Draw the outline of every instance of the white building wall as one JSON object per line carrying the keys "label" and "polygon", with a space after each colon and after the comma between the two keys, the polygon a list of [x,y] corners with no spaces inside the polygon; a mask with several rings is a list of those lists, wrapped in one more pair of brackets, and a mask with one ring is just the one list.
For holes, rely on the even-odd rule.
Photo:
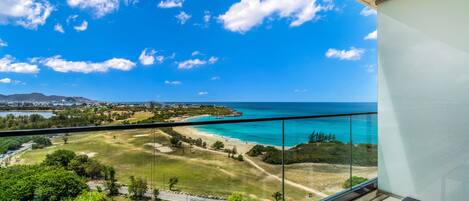
{"label": "white building wall", "polygon": [[469,0],[388,0],[379,5],[378,28],[379,69],[378,76],[378,87],[379,179],[379,189],[398,195],[414,197],[423,201],[448,201],[469,200]]}

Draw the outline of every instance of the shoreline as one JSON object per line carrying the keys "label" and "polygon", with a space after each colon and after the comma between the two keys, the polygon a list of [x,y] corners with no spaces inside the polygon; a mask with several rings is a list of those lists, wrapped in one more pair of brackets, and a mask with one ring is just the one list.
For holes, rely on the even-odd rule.
{"label": "shoreline", "polygon": [[[195,139],[200,138],[207,143],[207,148],[217,141],[223,142],[225,146],[224,148],[231,149],[236,147],[238,154],[243,154],[247,153],[250,149],[258,143],[250,142],[246,142],[236,138],[232,138],[221,135],[216,134],[203,131],[191,126],[186,126],[182,127],[174,127],[173,129],[181,134]],[[211,115],[200,115],[196,116],[182,118],[174,118],[171,120],[178,122],[184,122],[196,118],[209,116]]]}
{"label": "shoreline", "polygon": [[[275,147],[280,150],[283,147],[276,145],[266,144],[249,141],[244,141],[240,139],[236,138],[229,137],[210,132],[202,131],[192,126],[186,126],[182,127],[174,127],[173,129],[181,134],[195,139],[200,138],[207,143],[208,148],[217,141],[223,142],[226,148],[231,149],[234,147],[236,147],[238,154],[244,154],[248,152],[253,147],[256,145],[270,146]],[[211,115],[196,115],[198,116],[186,117],[180,117],[170,119],[176,122],[183,122],[187,121],[191,119],[210,116]],[[285,146],[285,150],[291,148],[291,146]]]}

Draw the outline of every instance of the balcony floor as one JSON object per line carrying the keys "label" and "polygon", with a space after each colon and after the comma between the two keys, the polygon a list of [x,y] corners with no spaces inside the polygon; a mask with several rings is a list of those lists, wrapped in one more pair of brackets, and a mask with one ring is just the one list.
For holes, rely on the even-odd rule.
{"label": "balcony floor", "polygon": [[402,199],[393,197],[387,194],[380,192],[376,190],[375,190],[361,197],[354,200],[355,201],[402,201]]}

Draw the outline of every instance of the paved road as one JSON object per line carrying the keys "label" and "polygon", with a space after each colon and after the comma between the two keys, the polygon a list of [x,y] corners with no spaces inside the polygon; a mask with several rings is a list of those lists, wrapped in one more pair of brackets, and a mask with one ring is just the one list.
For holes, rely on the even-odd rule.
{"label": "paved road", "polygon": [[6,153],[1,156],[0,157],[0,165],[3,166],[4,166],[6,161],[12,158],[16,155],[25,151],[32,149],[33,142],[29,142],[27,143],[22,144],[21,148],[20,148],[16,150],[10,151]]}
{"label": "paved road", "polygon": [[[174,192],[168,191],[160,191],[159,198],[164,200],[173,201],[224,201],[226,200],[213,199],[195,196],[191,195],[179,194]],[[128,189],[128,188],[124,186],[119,189],[119,193],[122,194],[127,195],[129,194]],[[98,184],[92,182],[88,182],[88,186],[92,189],[94,190]],[[145,195],[148,197],[152,197],[152,195],[151,190],[148,190]],[[104,186],[100,185],[99,186],[104,189]]]}

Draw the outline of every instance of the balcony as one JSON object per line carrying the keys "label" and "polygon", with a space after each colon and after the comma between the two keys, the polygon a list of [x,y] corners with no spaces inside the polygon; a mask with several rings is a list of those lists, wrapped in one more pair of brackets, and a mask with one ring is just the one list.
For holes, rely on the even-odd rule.
{"label": "balcony", "polygon": [[[377,178],[377,147],[376,112],[362,113],[252,119],[233,117],[201,121],[188,121],[161,123],[118,125],[1,131],[2,142],[15,139],[22,143],[21,147],[8,150],[1,156],[2,167],[0,177],[8,183],[0,184],[0,196],[16,199],[27,200],[39,197],[48,200],[75,199],[81,193],[80,197],[87,196],[106,195],[116,200],[134,200],[157,199],[170,201],[199,200],[215,201],[221,200],[353,200],[376,189]],[[21,195],[6,194],[18,190],[24,181],[30,181],[25,188],[20,188]],[[46,178],[30,173],[32,167],[37,172],[51,175]],[[226,137],[211,135],[212,130],[224,131]],[[265,132],[264,138],[259,139],[252,133]],[[54,184],[47,185],[52,180]]]}

